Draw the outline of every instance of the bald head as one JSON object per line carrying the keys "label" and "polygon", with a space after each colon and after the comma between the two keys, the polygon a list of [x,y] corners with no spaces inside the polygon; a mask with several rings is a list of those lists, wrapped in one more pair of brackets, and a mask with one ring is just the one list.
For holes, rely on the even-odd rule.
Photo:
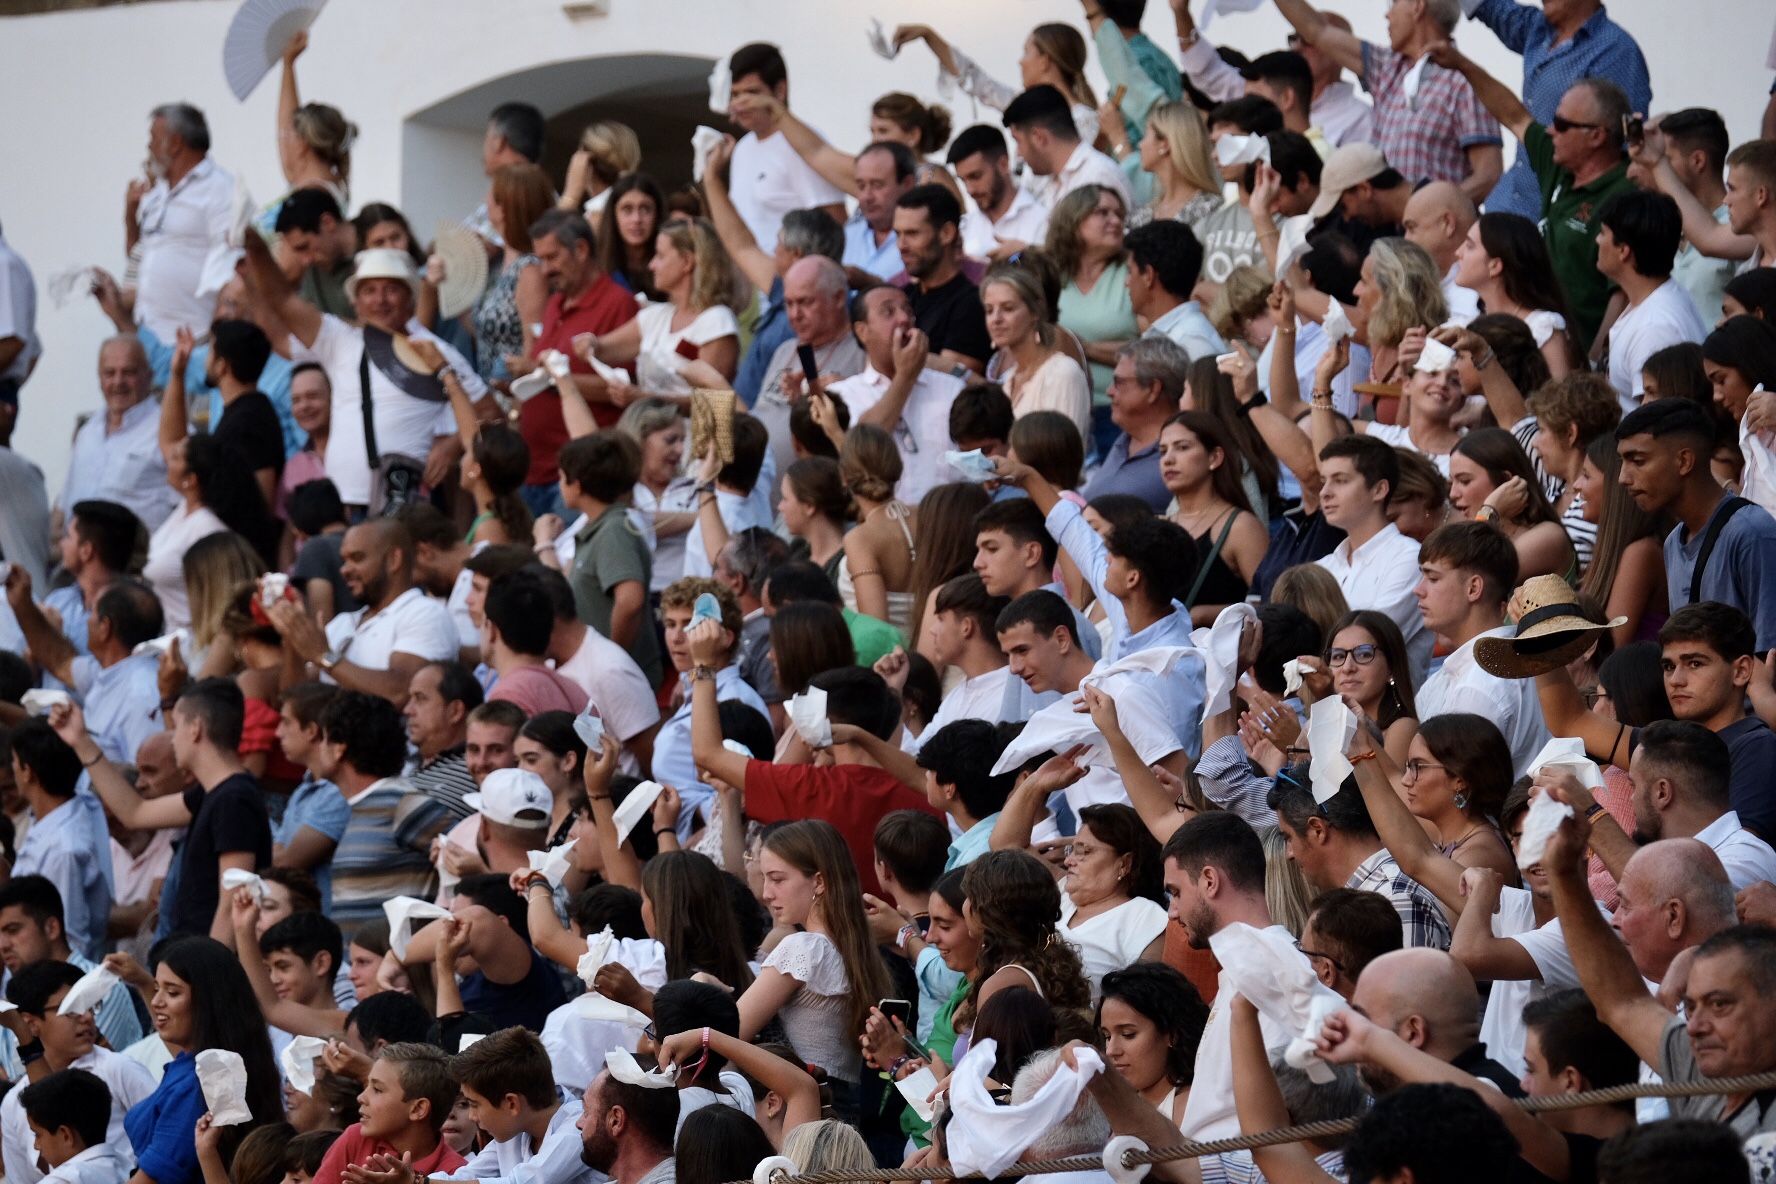
{"label": "bald head", "polygon": [[1643,975],[1656,980],[1662,978],[1672,956],[1737,923],[1734,889],[1722,862],[1712,849],[1693,837],[1659,840],[1642,847],[1627,862],[1619,885],[1620,901],[1614,921]]}
{"label": "bald head", "polygon": [[1472,1045],[1477,1036],[1479,1000],[1475,982],[1468,970],[1446,952],[1425,948],[1410,948],[1387,953],[1370,962],[1362,971],[1351,1002],[1374,1022],[1398,1033],[1438,1059],[1448,1061]]}
{"label": "bald head", "polygon": [[188,775],[177,766],[170,732],[156,730],[144,740],[135,754],[138,792],[145,798],[162,797],[181,791],[189,780]]}
{"label": "bald head", "polygon": [[786,314],[799,342],[817,346],[827,345],[848,330],[845,298],[847,287],[844,269],[833,260],[824,256],[815,255],[802,258],[793,264],[784,274],[784,301]]}
{"label": "bald head", "polygon": [[100,347],[98,359],[99,380],[108,414],[114,418],[146,399],[150,392],[151,372],[146,352],[140,340],[135,335],[117,335],[106,340]]}
{"label": "bald head", "polygon": [[1454,262],[1456,250],[1479,216],[1475,204],[1455,185],[1445,181],[1432,181],[1413,193],[1406,205],[1402,222],[1406,238],[1426,250],[1437,264],[1440,272],[1447,272]]}
{"label": "bald head", "polygon": [[347,531],[341,547],[341,575],[348,588],[362,604],[379,609],[413,585],[414,544],[409,530],[395,518],[372,518],[352,527]]}

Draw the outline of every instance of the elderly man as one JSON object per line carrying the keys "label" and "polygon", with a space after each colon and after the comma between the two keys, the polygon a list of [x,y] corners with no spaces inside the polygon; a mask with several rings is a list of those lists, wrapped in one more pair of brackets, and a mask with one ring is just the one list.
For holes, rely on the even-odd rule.
{"label": "elderly man", "polygon": [[1540,186],[1546,214],[1542,221],[1555,275],[1567,297],[1570,324],[1578,339],[1588,347],[1598,330],[1611,297],[1611,281],[1600,272],[1596,239],[1601,229],[1600,211],[1609,197],[1634,190],[1623,145],[1623,120],[1633,108],[1619,86],[1602,79],[1580,79],[1567,89],[1546,126],[1539,122],[1513,91],[1451,46],[1437,46],[1433,60],[1466,77],[1481,102],[1522,144],[1519,160],[1525,160]]}
{"label": "elderly man", "polygon": [[1479,315],[1478,297],[1474,290],[1455,284],[1456,253],[1479,216],[1476,206],[1460,188],[1448,182],[1434,181],[1420,188],[1408,199],[1401,221],[1405,237],[1427,251],[1443,277],[1441,287],[1450,311],[1449,321],[1465,325]]}
{"label": "elderly man", "polygon": [[[1608,80],[1626,93],[1632,111],[1650,113],[1652,100],[1647,62],[1633,37],[1607,16],[1602,0],[1546,0],[1538,7],[1509,0],[1461,0],[1465,15],[1489,27],[1507,48],[1523,56],[1522,98],[1536,122],[1550,124],[1562,99],[1575,80],[1591,78]],[[1514,212],[1539,221],[1546,196],[1527,154],[1520,153],[1486,204],[1492,212]]]}
{"label": "elderly man", "polygon": [[[1384,954],[1370,963],[1361,973],[1351,1000],[1352,1008],[1385,1030],[1392,1031],[1423,1052],[1469,1074],[1491,1082],[1510,1097],[1524,1096],[1515,1076],[1491,1058],[1479,1038],[1479,1000],[1474,978],[1459,961],[1439,949],[1409,948]],[[1364,1064],[1359,1073],[1374,1094],[1382,1095],[1400,1086],[1400,1080],[1376,1065]]]}
{"label": "elderly man", "polygon": [[793,337],[780,344],[765,367],[752,413],[767,429],[776,472],[782,472],[797,459],[789,427],[791,406],[806,394],[806,380],[799,353],[804,346],[812,350],[816,373],[825,381],[848,379],[863,372],[870,360],[852,331],[846,304],[846,277],[844,269],[830,258],[819,255],[799,259],[788,268],[782,279],[784,304]]}
{"label": "elderly man", "polygon": [[1183,347],[1164,335],[1148,335],[1127,344],[1119,351],[1109,392],[1111,419],[1121,431],[1083,493],[1087,500],[1109,493],[1129,493],[1141,498],[1157,513],[1163,513],[1172,498],[1159,473],[1158,440],[1162,426],[1177,410],[1191,359]]}
{"label": "elderly man", "polygon": [[379,517],[348,529],[342,545],[341,578],[363,609],[334,616],[323,631],[299,604],[283,600],[268,611],[285,644],[284,686],[321,676],[343,687],[380,696],[400,706],[407,697],[414,673],[425,663],[450,661],[456,658],[459,638],[455,624],[443,602],[427,596],[414,583],[414,545],[407,529],[396,520]]}
{"label": "elderly man", "polygon": [[1482,202],[1502,173],[1502,144],[1498,124],[1481,104],[1468,80],[1452,69],[1425,58],[1432,45],[1447,42],[1461,14],[1459,0],[1402,0],[1387,7],[1388,47],[1366,42],[1332,23],[1306,0],[1276,0],[1277,6],[1304,41],[1355,73],[1374,98],[1374,141],[1388,161],[1410,181],[1441,180],[1456,182],[1474,203]]}
{"label": "elderly man", "polygon": [[[259,235],[245,236],[248,277],[260,301],[290,329],[294,357],[320,363],[327,372],[334,400],[327,454],[329,473],[345,506],[360,510],[380,500],[387,490],[372,487],[384,479],[376,462],[397,456],[424,463],[423,483],[435,487],[445,480],[462,449],[440,373],[453,370],[471,401],[482,401],[488,389],[463,357],[413,319],[420,280],[407,253],[383,248],[362,252],[347,287],[359,324],[354,326],[317,308],[296,293]],[[428,373],[409,339],[433,342],[447,363]],[[367,440],[363,400],[371,402],[372,438]],[[481,405],[489,416],[498,414],[490,400]]]}
{"label": "elderly man", "polygon": [[844,226],[845,249],[842,261],[846,267],[886,281],[901,270],[901,254],[895,226],[897,200],[913,187],[918,162],[910,149],[896,141],[877,141],[865,147],[854,159],[854,176],[858,208]]}
{"label": "elderly man", "polygon": [[64,517],[78,501],[104,500],[131,507],[151,532],[169,517],[179,501],[179,494],[168,485],[166,465],[158,444],[160,402],[150,397],[150,371],[145,349],[134,336],[117,336],[104,341],[99,350],[99,381],[104,403],[103,412],[90,417],[76,432],[64,484],[55,505]]}
{"label": "elderly man", "polygon": [[148,151],[153,178],[131,181],[125,198],[126,251],[141,250],[134,304],[135,319],[163,341],[172,342],[179,327],[201,335],[208,325],[217,293],[233,274],[233,258],[228,239],[254,207],[235,177],[209,159],[210,134],[202,111],[186,104],[170,104],[155,109],[151,117]]}

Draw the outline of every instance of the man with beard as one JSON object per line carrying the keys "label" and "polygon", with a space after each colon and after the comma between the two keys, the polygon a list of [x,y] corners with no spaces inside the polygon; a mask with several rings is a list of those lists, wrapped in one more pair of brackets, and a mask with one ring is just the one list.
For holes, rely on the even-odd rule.
{"label": "man with beard", "polygon": [[323,632],[297,601],[279,601],[267,612],[284,641],[285,654],[284,686],[322,676],[343,687],[380,696],[399,706],[404,702],[414,673],[425,663],[449,661],[456,658],[458,635],[445,604],[429,597],[414,584],[412,536],[397,520],[372,519],[349,529],[342,546],[342,579],[364,608],[335,616]]}
{"label": "man with beard", "polygon": [[578,1126],[583,1140],[581,1159],[586,1165],[607,1175],[614,1184],[673,1184],[676,1170],[673,1148],[679,1115],[679,1090],[655,1089],[617,1080],[608,1069],[599,1073],[584,1093]]}
{"label": "man with beard", "polygon": [[[1199,814],[1175,830],[1164,846],[1163,879],[1169,898],[1169,917],[1182,929],[1191,949],[1208,950],[1210,937],[1229,924],[1242,923],[1259,930],[1272,930],[1292,939],[1285,928],[1273,923],[1265,895],[1265,854],[1261,840],[1251,826],[1232,813],[1216,812]],[[1233,1101],[1231,1032],[1228,1011],[1232,991],[1218,992],[1197,1048],[1193,1085],[1180,1127],[1186,1139],[1211,1140],[1238,1135],[1239,1124]],[[1271,1059],[1279,1057],[1293,1035],[1261,1016],[1266,1048]]]}
{"label": "man with beard", "polygon": [[912,303],[916,324],[928,337],[941,367],[957,373],[959,366],[981,374],[992,351],[978,286],[963,270],[963,251],[960,227],[962,208],[952,193],[940,185],[930,184],[913,188],[900,197],[893,215],[901,260],[910,279],[905,289]]}
{"label": "man with beard", "polygon": [[962,217],[961,228],[965,253],[972,257],[1001,260],[1016,252],[1021,244],[1041,243],[1049,216],[1039,202],[1013,180],[1009,152],[1002,131],[990,125],[980,123],[963,131],[951,144],[946,158],[975,207]]}

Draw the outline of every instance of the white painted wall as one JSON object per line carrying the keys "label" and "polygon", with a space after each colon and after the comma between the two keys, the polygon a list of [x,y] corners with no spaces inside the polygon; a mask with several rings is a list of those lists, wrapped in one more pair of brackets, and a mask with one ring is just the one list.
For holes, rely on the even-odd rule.
{"label": "white painted wall", "polygon": [[[1082,21],[1072,0],[903,0],[899,6],[842,0],[609,0],[610,15],[574,21],[551,0],[334,0],[318,22],[301,68],[304,97],[338,104],[362,129],[354,162],[354,201],[385,200],[420,211],[436,210],[438,194],[479,193],[478,136],[402,125],[413,114],[487,81],[548,63],[649,53],[721,56],[748,40],[774,40],[790,62],[793,105],[840,144],[859,145],[866,134],[868,99],[893,88],[935,98],[935,63],[917,46],[892,63],[873,57],[863,40],[867,17],[931,23],[1001,77],[1014,82],[1023,31],[1045,20]],[[34,266],[41,293],[49,275],[77,265],[121,266],[123,187],[145,154],[147,110],[161,101],[190,100],[208,112],[218,160],[243,174],[261,201],[282,191],[274,140],[276,72],[242,105],[227,91],[220,64],[221,40],[236,5],[218,0],[179,0],[0,20],[0,219],[9,241]],[[1610,12],[1638,37],[1651,67],[1657,109],[1706,104],[1724,112],[1735,143],[1755,135],[1771,77],[1765,61],[1773,17],[1769,0],[1612,0]],[[38,323],[47,354],[25,391],[15,446],[44,466],[54,491],[61,483],[74,416],[100,405],[94,379],[96,347],[109,328],[89,299],[55,309],[44,296]],[[1281,45],[1286,26],[1271,9],[1218,21],[1210,35],[1252,53]],[[1477,26],[1458,34],[1466,49],[1497,75],[1516,83],[1520,63]],[[1383,0],[1331,0],[1367,37],[1383,37]],[[460,165],[452,171],[435,158],[402,160],[415,145],[460,144]],[[1151,0],[1148,33],[1169,46],[1171,13],[1160,0]],[[585,63],[588,96],[613,65]],[[978,117],[964,98],[955,114],[960,128]],[[538,100],[515,81],[508,98]]]}

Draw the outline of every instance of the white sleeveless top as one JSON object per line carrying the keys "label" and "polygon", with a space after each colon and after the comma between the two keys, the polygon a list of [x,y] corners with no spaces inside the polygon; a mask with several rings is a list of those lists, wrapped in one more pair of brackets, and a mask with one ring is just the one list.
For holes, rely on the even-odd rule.
{"label": "white sleeveless top", "polygon": [[1167,922],[1167,911],[1155,902],[1144,898],[1131,899],[1074,927],[1071,923],[1076,910],[1071,898],[1063,891],[1061,905],[1061,920],[1056,929],[1060,937],[1074,945],[1080,954],[1095,1002],[1099,996],[1104,975],[1134,963],[1153,940],[1163,935]]}
{"label": "white sleeveless top", "polygon": [[797,932],[784,938],[762,964],[797,981],[801,987],[777,1013],[789,1041],[801,1056],[826,1070],[829,1075],[855,1084],[860,1079],[862,1066],[856,1032],[852,1031],[850,985],[839,951],[826,935],[813,932]]}

